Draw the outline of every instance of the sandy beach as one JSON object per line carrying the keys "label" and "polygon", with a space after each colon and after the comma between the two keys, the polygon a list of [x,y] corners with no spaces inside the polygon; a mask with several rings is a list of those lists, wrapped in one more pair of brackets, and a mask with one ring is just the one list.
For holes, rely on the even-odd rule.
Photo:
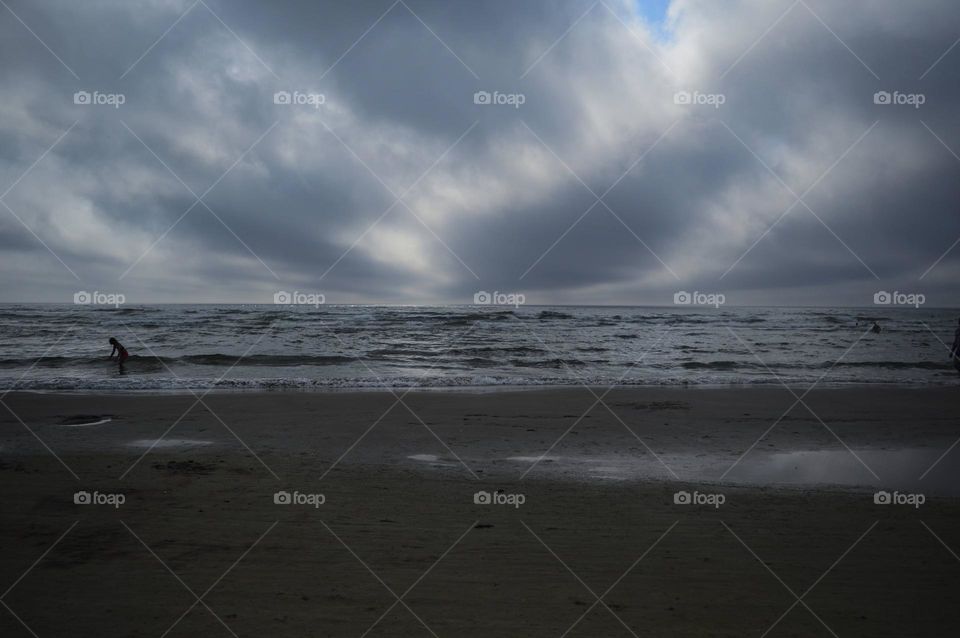
{"label": "sandy beach", "polygon": [[[784,416],[796,399],[785,389],[615,389],[595,403],[604,390],[575,389],[483,392],[246,393],[194,395],[7,394],[1,421],[2,546],[0,572],[9,613],[0,615],[2,635],[29,635],[17,616],[40,636],[246,635],[307,636],[373,635],[552,636],[570,635],[775,636],[936,636],[960,620],[953,600],[960,573],[956,465],[946,452],[958,436],[951,389],[816,389]],[[875,504],[879,486],[903,498],[923,494],[923,502]],[[91,503],[75,503],[76,492],[88,493]]]}

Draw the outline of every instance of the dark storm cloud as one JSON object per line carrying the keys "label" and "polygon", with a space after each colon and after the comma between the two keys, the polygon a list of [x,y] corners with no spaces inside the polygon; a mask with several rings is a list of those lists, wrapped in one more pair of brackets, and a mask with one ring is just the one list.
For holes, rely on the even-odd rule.
{"label": "dark storm cloud", "polygon": [[[960,235],[955,149],[960,147],[957,49],[933,64],[955,42],[958,9],[947,1],[929,0],[921,11],[893,1],[855,3],[674,0],[664,26],[644,22],[657,10],[625,1],[344,3],[156,0],[138,4],[100,0],[92,2],[9,2],[0,19],[0,193],[29,171],[3,198],[0,244],[4,247],[3,299],[67,301],[76,288],[123,289],[131,300],[202,301],[269,301],[274,289],[323,290],[329,301],[468,302],[478,289],[523,290],[531,302],[668,303],[678,289],[722,290],[741,303],[868,303],[875,289],[923,290],[935,304],[954,305],[960,248],[929,269]],[[124,95],[122,107],[73,104],[76,90]],[[873,103],[878,90],[925,96],[921,108]],[[474,104],[476,91],[523,94],[523,106]],[[274,104],[277,91],[324,95],[320,106]],[[722,96],[722,106],[676,104],[679,92]]]}

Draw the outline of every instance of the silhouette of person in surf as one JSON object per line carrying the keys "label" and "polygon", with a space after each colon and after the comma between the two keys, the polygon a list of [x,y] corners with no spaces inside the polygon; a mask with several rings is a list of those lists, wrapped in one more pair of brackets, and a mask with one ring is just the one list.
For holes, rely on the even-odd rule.
{"label": "silhouette of person in surf", "polygon": [[874,322],[872,328],[871,326],[871,331],[875,334],[880,334],[882,329],[881,328],[877,322]]}
{"label": "silhouette of person in surf", "polygon": [[114,347],[109,357],[112,361],[115,353],[117,355],[118,367],[120,373],[123,373],[124,369],[124,363],[129,356],[128,352],[123,345],[118,342],[115,338],[111,337],[108,342]]}
{"label": "silhouette of person in surf", "polygon": [[958,327],[955,332],[955,338],[951,350],[951,357],[955,368],[960,375],[960,319],[958,319]]}

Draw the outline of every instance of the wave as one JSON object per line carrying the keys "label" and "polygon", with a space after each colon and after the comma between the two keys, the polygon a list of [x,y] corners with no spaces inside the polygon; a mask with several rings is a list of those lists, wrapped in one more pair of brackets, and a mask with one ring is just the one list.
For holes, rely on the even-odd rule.
{"label": "wave", "polygon": [[[127,360],[127,366],[136,366],[143,370],[144,364],[152,368],[166,364],[180,364],[185,363],[203,366],[231,366],[235,365],[250,366],[290,366],[305,365],[326,366],[352,362],[356,361],[357,357],[346,355],[268,355],[260,354],[243,356],[239,354],[212,353],[188,355],[177,357],[142,355],[132,355]],[[41,368],[85,368],[93,366],[99,367],[112,362],[106,356],[90,357],[73,357],[49,356],[38,359],[30,358],[0,359],[0,368],[36,367]]]}
{"label": "wave", "polygon": [[842,361],[835,364],[831,362],[824,362],[821,367],[862,368],[878,368],[902,370],[910,369],[931,370],[954,370],[953,364],[948,361],[868,361],[864,362],[848,361]]}
{"label": "wave", "polygon": [[570,314],[562,312],[547,310],[543,310],[537,315],[537,319],[541,320],[558,319],[572,319],[575,317]]}
{"label": "wave", "polygon": [[547,368],[555,368],[560,369],[566,367],[578,367],[588,365],[584,361],[576,359],[565,359],[555,358],[544,360],[523,360],[515,359],[511,361],[511,364],[516,367]]}
{"label": "wave", "polygon": [[706,362],[690,361],[682,363],[682,367],[686,369],[698,369],[721,370],[733,370],[744,367],[755,367],[751,364],[746,365],[740,362],[725,360],[718,361],[712,361]]}

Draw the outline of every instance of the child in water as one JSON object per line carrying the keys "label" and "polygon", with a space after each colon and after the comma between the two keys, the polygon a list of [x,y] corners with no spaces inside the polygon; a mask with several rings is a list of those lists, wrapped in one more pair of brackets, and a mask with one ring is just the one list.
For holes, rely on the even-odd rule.
{"label": "child in water", "polygon": [[123,372],[124,363],[129,355],[127,350],[115,338],[111,337],[108,342],[114,347],[109,357],[111,360],[116,353],[119,366],[119,371]]}

